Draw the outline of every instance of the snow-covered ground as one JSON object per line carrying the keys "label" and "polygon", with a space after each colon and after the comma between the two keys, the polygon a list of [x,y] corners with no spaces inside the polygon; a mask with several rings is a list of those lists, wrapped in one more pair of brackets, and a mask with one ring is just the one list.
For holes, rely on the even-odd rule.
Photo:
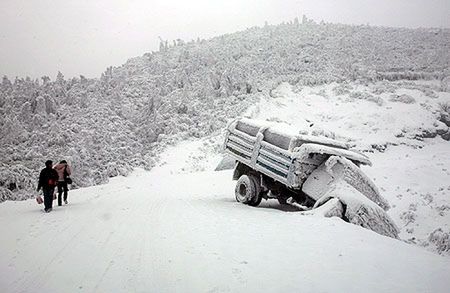
{"label": "snow-covered ground", "polygon": [[284,83],[273,90],[270,97],[263,97],[260,102],[248,110],[247,115],[254,118],[287,123],[294,129],[325,135],[345,141],[367,155],[373,163],[373,167],[363,167],[363,171],[377,184],[382,194],[389,202],[392,208],[388,212],[401,230],[400,236],[403,240],[423,246],[430,250],[446,255],[450,255],[450,143],[436,133],[450,133],[450,129],[439,120],[442,110],[442,105],[450,105],[450,93],[439,91],[438,82],[428,81],[417,82],[382,82],[366,85],[351,83],[338,84],[334,83],[320,86],[296,88]]}
{"label": "snow-covered ground", "polygon": [[237,203],[233,198],[234,188],[230,170],[217,172],[197,170],[213,167],[220,157],[207,155],[211,141],[185,142],[161,155],[161,165],[148,172],[137,170],[131,176],[114,178],[109,184],[70,191],[69,205],[55,208],[50,214],[43,213],[32,199],[21,202],[8,201],[0,205],[0,234],[3,238],[0,253],[0,292],[447,292],[450,282],[450,260],[413,245],[379,235],[371,231],[346,223],[339,219],[300,215],[282,207],[275,201],[263,202],[260,207],[254,208]]}

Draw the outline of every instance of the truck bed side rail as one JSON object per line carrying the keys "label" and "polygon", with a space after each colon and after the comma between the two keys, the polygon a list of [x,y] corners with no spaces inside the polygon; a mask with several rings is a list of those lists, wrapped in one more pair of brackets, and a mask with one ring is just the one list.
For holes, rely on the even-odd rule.
{"label": "truck bed side rail", "polygon": [[254,136],[248,134],[233,127],[230,127],[226,135],[225,148],[226,152],[237,160],[260,172],[285,184],[287,184],[287,179],[292,161],[292,157],[291,153],[278,147],[263,141],[262,140],[264,136],[263,133],[264,129],[262,129]]}

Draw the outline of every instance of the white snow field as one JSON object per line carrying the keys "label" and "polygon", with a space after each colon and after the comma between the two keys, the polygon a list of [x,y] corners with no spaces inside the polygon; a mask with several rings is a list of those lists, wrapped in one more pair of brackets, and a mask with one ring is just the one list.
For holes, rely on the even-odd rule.
{"label": "white snow field", "polygon": [[231,171],[194,171],[200,167],[209,169],[217,163],[218,156],[209,156],[205,146],[208,142],[183,142],[161,155],[161,161],[167,163],[148,172],[138,170],[128,177],[113,178],[109,184],[70,191],[69,205],[55,208],[51,213],[45,215],[33,199],[21,202],[7,201],[0,205],[0,233],[2,241],[0,253],[0,292],[447,292],[450,285],[450,259],[430,252],[422,248],[383,236],[335,218],[302,215],[287,208],[283,209],[276,201],[265,201],[256,209],[234,201],[234,183],[231,179]]}

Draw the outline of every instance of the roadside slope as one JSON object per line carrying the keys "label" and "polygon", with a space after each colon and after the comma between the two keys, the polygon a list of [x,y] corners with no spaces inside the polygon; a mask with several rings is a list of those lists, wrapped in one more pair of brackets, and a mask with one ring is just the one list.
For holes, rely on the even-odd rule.
{"label": "roadside slope", "polygon": [[357,150],[367,155],[373,163],[372,167],[362,166],[363,170],[376,184],[385,198],[389,201],[391,208],[388,213],[401,229],[400,238],[444,255],[450,255],[450,126],[450,93],[442,91],[439,87],[439,82],[422,80],[413,82],[381,82],[365,84],[354,82],[334,83],[311,87],[292,86],[287,83],[283,83],[249,109],[247,114],[253,118],[286,123],[297,131],[323,135],[349,143]]}

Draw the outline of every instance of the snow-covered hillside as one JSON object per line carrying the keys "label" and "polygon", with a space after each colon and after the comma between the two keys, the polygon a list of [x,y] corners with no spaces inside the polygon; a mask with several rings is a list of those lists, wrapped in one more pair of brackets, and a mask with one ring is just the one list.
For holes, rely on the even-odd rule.
{"label": "snow-covered hillside", "polygon": [[300,131],[324,135],[346,141],[362,152],[369,156],[373,163],[373,167],[363,167],[363,171],[373,179],[391,205],[390,215],[401,229],[400,237],[406,241],[417,244],[446,255],[450,255],[450,147],[448,122],[442,117],[450,113],[444,111],[446,105],[450,105],[450,93],[437,91],[431,96],[426,94],[434,85],[429,82],[402,82],[390,83],[380,82],[368,85],[357,83],[333,84],[311,87],[293,87],[285,83],[273,90],[270,96],[262,98],[260,102],[248,110],[247,115],[256,118],[279,122],[285,122]]}
{"label": "snow-covered hillside", "polygon": [[[428,95],[433,96],[439,91],[449,91],[450,45],[450,29],[410,29],[344,25],[293,21],[278,25],[268,25],[204,40],[185,42],[179,40],[172,45],[163,42],[160,51],[131,59],[121,66],[108,68],[99,79],[74,78],[66,79],[61,73],[53,80],[45,75],[40,81],[28,78],[2,79],[0,87],[0,200],[28,198],[35,187],[35,179],[44,162],[50,158],[57,161],[65,158],[74,168],[74,184],[77,188],[107,182],[110,177],[127,174],[135,167],[150,169],[165,146],[184,139],[204,137],[220,131],[229,119],[241,114],[262,95],[268,95],[282,82],[298,85],[328,84],[334,82],[360,81],[367,84],[382,80],[435,80],[436,84],[426,90]],[[369,95],[355,93],[351,100],[374,99]],[[403,106],[400,101],[410,101],[400,95],[398,107]],[[387,88],[381,87],[381,91],[389,91],[390,84],[386,83]],[[347,91],[344,84],[337,92]]]}
{"label": "snow-covered hillside", "polygon": [[234,183],[231,179],[231,171],[197,171],[202,168],[210,169],[220,160],[220,156],[214,155],[214,140],[184,142],[161,156],[161,165],[148,172],[139,169],[127,178],[117,177],[108,184],[71,191],[68,205],[55,208],[49,215],[40,211],[34,200],[5,202],[0,205],[0,234],[3,238],[0,253],[0,291],[5,292],[232,292],[447,292],[449,286],[450,260],[404,242],[385,237],[335,218],[300,215],[280,206],[276,201],[265,201],[257,209],[234,202]]}

